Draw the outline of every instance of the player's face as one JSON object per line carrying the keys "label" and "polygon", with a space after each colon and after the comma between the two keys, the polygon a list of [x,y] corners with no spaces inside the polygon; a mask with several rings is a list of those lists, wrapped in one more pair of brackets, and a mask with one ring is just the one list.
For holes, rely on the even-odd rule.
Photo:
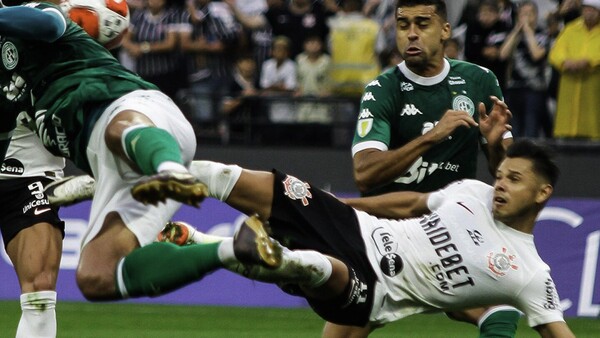
{"label": "player's face", "polygon": [[408,67],[414,72],[422,76],[431,76],[436,75],[442,70],[444,53],[443,48],[444,41],[450,38],[451,30],[449,24],[435,13],[435,6],[431,5],[426,6],[422,5],[408,7],[398,7],[396,15],[397,20],[396,35],[396,40],[398,48]]}
{"label": "player's face", "polygon": [[552,190],[546,182],[534,172],[532,161],[522,158],[506,158],[500,165],[497,171],[496,176],[494,196],[492,209],[495,219],[501,221],[510,226],[517,225],[519,221],[534,219],[539,211],[539,206],[546,202]]}

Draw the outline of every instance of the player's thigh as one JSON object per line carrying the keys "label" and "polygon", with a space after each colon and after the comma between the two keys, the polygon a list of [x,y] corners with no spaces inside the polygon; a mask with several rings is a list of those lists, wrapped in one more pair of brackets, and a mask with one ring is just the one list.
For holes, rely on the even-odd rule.
{"label": "player's thigh", "polygon": [[372,330],[369,325],[364,327],[339,325],[334,323],[326,322],[322,334],[322,338],[363,338],[367,337]]}
{"label": "player's thigh", "polygon": [[32,292],[42,290],[53,290],[55,289],[62,251],[62,233],[60,229],[46,222],[42,222],[26,228],[22,230],[7,244],[6,251],[13,264],[18,277],[22,292]]}
{"label": "player's thigh", "polygon": [[115,277],[115,270],[121,258],[127,255],[140,245],[135,234],[127,227],[117,212],[111,212],[106,215],[101,229],[96,236],[83,246],[77,271],[78,279],[87,280],[91,280],[111,287]]}
{"label": "player's thigh", "polygon": [[266,220],[270,217],[273,198],[273,192],[274,176],[272,173],[264,171],[253,171],[244,169],[226,201],[226,203],[246,214],[258,214],[262,220]]}

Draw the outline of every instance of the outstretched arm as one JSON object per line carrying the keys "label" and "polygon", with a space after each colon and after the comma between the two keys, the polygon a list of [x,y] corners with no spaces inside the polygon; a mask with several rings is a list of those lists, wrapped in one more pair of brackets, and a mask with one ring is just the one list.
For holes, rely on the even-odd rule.
{"label": "outstretched arm", "polygon": [[411,192],[395,192],[386,194],[369,197],[357,198],[341,199],[344,203],[357,209],[368,213],[374,216],[379,217],[394,219],[417,217],[429,212],[427,201],[429,194],[425,193]]}
{"label": "outstretched arm", "polygon": [[55,8],[40,9],[31,7],[21,6],[0,8],[0,35],[19,38],[49,42],[53,42],[62,36],[66,29],[66,20],[60,11]]}

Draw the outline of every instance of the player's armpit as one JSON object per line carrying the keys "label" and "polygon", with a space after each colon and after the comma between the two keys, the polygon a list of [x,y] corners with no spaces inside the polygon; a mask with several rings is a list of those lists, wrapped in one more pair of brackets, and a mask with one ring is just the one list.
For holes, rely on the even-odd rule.
{"label": "player's armpit", "polygon": [[561,321],[562,322],[553,322],[536,326],[535,328],[539,333],[541,337],[546,338],[575,338],[575,336],[566,323]]}

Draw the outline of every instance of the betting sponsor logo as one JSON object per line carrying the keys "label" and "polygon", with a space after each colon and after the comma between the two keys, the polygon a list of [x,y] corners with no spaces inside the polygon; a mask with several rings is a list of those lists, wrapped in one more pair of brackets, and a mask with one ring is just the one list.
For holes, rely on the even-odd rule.
{"label": "betting sponsor logo", "polygon": [[394,182],[404,184],[419,183],[423,181],[426,177],[433,174],[437,170],[442,170],[454,172],[459,172],[460,166],[459,164],[454,164],[450,162],[440,161],[442,162],[432,162],[424,161],[423,157],[419,157],[411,166],[404,175],[396,179]]}
{"label": "betting sponsor logo", "polygon": [[282,182],[284,187],[284,194],[292,200],[300,200],[304,206],[309,206],[309,198],[312,198],[312,195],[310,191],[310,185],[307,183],[300,180],[293,176],[287,175],[284,181]]}
{"label": "betting sponsor logo", "polygon": [[436,254],[439,258],[439,262],[434,262],[429,266],[439,284],[440,289],[446,291],[466,286],[471,286],[475,285],[474,279],[470,274],[466,266],[462,264],[463,260],[462,256],[457,247],[453,242],[452,236],[436,213],[432,213],[421,218],[419,223],[426,235]]}
{"label": "betting sponsor logo", "polygon": [[371,236],[378,251],[382,256],[380,263],[380,267],[383,273],[388,276],[393,277],[395,276],[403,270],[403,262],[400,256],[396,253],[398,249],[398,245],[392,233],[383,227],[378,227],[373,232]]}
{"label": "betting sponsor logo", "polygon": [[5,159],[0,168],[0,174],[11,175],[19,176],[23,175],[25,169],[23,163],[17,159],[11,158],[7,158],[9,159]]}
{"label": "betting sponsor logo", "polygon": [[458,95],[453,99],[452,106],[453,110],[463,111],[467,112],[470,116],[473,116],[475,111],[475,106],[473,102],[468,96],[462,95]]}
{"label": "betting sponsor logo", "polygon": [[416,108],[414,104],[406,104],[403,109],[400,115],[401,116],[409,116],[422,115],[422,112],[417,108]]}
{"label": "betting sponsor logo", "polygon": [[516,258],[516,255],[509,254],[507,248],[503,247],[499,253],[490,252],[487,257],[488,259],[488,268],[496,275],[501,277],[506,275],[507,272],[511,270],[518,270],[518,266],[514,262]]}
{"label": "betting sponsor logo", "polygon": [[412,83],[402,82],[401,81],[400,87],[402,92],[409,92],[414,90],[414,87]]}

